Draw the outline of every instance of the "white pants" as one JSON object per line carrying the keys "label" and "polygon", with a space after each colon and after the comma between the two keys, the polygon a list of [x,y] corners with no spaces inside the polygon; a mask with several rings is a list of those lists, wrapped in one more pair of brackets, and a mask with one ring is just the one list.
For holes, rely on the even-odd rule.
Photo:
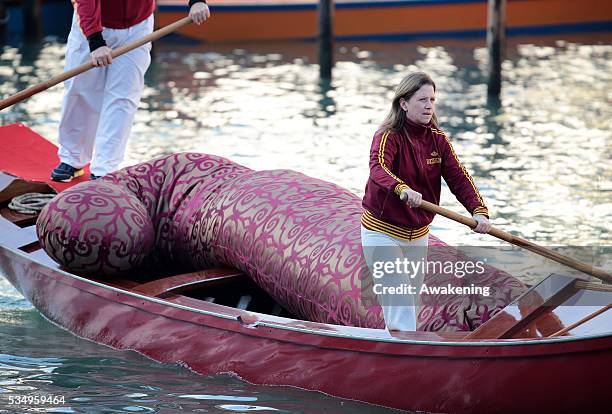
{"label": "white pants", "polygon": [[[60,160],[76,168],[81,168],[91,162],[90,171],[99,177],[117,169],[124,156],[134,117],[139,104],[144,84],[144,76],[151,60],[150,54],[151,44],[148,43],[117,58],[109,66],[94,68],[66,81],[59,130],[59,141],[60,147],[58,153]],[[88,61],[91,57],[88,42],[78,26],[75,13],[68,39],[66,57],[65,70],[69,70]],[[153,31],[153,14],[147,19],[127,29],[103,29],[103,36],[108,46],[113,49],[140,39]]]}
{"label": "white pants", "polygon": [[[427,257],[428,241],[428,235],[409,241],[400,240],[380,232],[369,230],[361,226],[361,237],[364,257],[372,275],[375,262],[394,262],[398,259],[417,263],[425,261]],[[390,284],[396,286],[403,283],[415,286],[416,294],[390,295],[377,294],[378,299],[381,304],[387,329],[405,331],[416,331],[416,320],[419,301],[418,292],[423,282],[424,272],[420,271],[409,275],[407,273],[387,274],[381,279],[374,281],[383,285],[391,285],[384,283],[384,278],[397,278]]]}

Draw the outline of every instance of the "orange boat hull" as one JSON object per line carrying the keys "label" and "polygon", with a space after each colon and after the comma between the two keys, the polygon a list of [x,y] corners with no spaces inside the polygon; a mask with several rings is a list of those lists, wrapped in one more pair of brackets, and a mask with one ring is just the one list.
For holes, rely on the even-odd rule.
{"label": "orange boat hull", "polygon": [[[484,35],[486,29],[487,15],[487,2],[470,0],[459,1],[399,1],[337,2],[334,17],[334,32],[337,40],[400,40],[418,37],[447,37]],[[209,42],[279,40],[314,40],[317,35],[317,2],[299,2],[288,0],[267,1],[247,0],[222,0],[211,3],[212,18],[203,26],[190,25],[179,30],[180,35]],[[507,4],[507,25],[509,33],[534,33],[568,31],[612,30],[612,3],[598,0],[510,0]],[[186,15],[187,9],[184,1],[164,0],[158,2],[157,24],[162,27]]]}

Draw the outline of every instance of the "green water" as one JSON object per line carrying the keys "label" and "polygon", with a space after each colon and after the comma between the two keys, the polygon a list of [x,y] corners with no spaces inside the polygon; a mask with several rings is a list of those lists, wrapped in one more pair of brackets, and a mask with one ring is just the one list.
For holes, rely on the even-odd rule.
{"label": "green water", "polygon": [[[418,69],[429,72],[438,85],[438,112],[443,128],[449,133],[460,158],[471,173],[492,213],[493,224],[541,244],[596,247],[611,245],[612,217],[612,105],[612,45],[609,34],[511,38],[504,67],[502,102],[486,101],[486,53],[483,40],[421,42],[338,44],[333,82],[328,85],[319,83],[314,43],[275,43],[240,45],[188,45],[169,42],[157,44],[140,110],[136,118],[125,164],[131,164],[176,151],[198,151],[222,155],[254,169],[289,168],[336,183],[362,195],[367,175],[368,152],[372,135],[387,111],[394,86],[407,72]],[[282,411],[287,412],[376,412],[373,407],[297,390],[252,386],[226,376],[202,377],[177,367],[157,364],[130,352],[119,352],[76,338],[46,321],[0,277],[0,400],[10,394],[37,391],[66,396],[70,403],[45,412],[171,412],[185,410],[204,412]],[[52,38],[39,45],[5,45],[0,48],[0,96],[9,95],[62,71],[65,44]],[[21,121],[48,139],[56,142],[62,89],[60,85],[0,114],[0,125]],[[451,244],[497,244],[492,240],[442,218],[436,218],[431,232]],[[446,188],[441,205],[463,213],[462,208]],[[612,268],[612,258],[598,257],[601,267]]]}
{"label": "green water", "polygon": [[[240,413],[253,411],[269,413],[326,413],[335,412],[382,413],[390,410],[287,387],[265,387],[252,385],[226,375],[202,376],[178,366],[157,363],[130,351],[117,351],[77,337],[51,324],[25,302],[7,308],[5,300],[10,294],[4,279],[0,279],[0,402],[0,412],[7,413],[23,412],[86,413],[165,413],[186,412],[209,413]],[[34,396],[56,398],[56,403],[41,403],[11,404],[10,398]]]}

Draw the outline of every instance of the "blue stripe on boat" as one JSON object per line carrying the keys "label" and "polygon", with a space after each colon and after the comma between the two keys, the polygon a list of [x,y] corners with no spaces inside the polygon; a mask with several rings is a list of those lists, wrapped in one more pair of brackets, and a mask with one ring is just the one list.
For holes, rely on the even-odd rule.
{"label": "blue stripe on boat", "polygon": [[[482,37],[486,36],[486,29],[476,29],[472,30],[450,31],[415,32],[407,33],[389,33],[366,35],[335,36],[337,41],[400,41],[437,38],[465,38]],[[507,36],[516,36],[530,34],[551,34],[567,32],[583,32],[612,31],[612,20],[606,22],[602,22],[571,24],[564,24],[541,26],[531,26],[507,28]],[[316,36],[308,39],[311,40],[316,40]]]}
{"label": "blue stripe on boat", "polygon": [[[462,4],[487,3],[487,0],[401,0],[369,1],[357,2],[336,3],[336,9],[359,9],[376,8],[430,6],[439,6],[453,4]],[[213,4],[209,5],[211,12],[230,12],[253,11],[278,11],[313,10],[317,8],[317,2],[312,3],[290,4],[238,4],[234,5],[230,4]],[[187,5],[163,5],[158,5],[158,11],[171,12],[183,12],[187,10]]]}

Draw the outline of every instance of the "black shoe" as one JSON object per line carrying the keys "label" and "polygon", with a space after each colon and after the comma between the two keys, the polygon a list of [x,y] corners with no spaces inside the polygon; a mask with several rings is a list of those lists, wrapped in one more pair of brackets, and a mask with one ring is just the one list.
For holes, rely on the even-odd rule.
{"label": "black shoe", "polygon": [[83,175],[84,173],[83,169],[78,169],[71,166],[65,163],[61,162],[51,173],[51,179],[55,181],[64,182],[70,182],[72,179]]}
{"label": "black shoe", "polygon": [[90,175],[90,180],[98,180],[96,179],[101,178],[101,176],[94,175],[92,172]]}

